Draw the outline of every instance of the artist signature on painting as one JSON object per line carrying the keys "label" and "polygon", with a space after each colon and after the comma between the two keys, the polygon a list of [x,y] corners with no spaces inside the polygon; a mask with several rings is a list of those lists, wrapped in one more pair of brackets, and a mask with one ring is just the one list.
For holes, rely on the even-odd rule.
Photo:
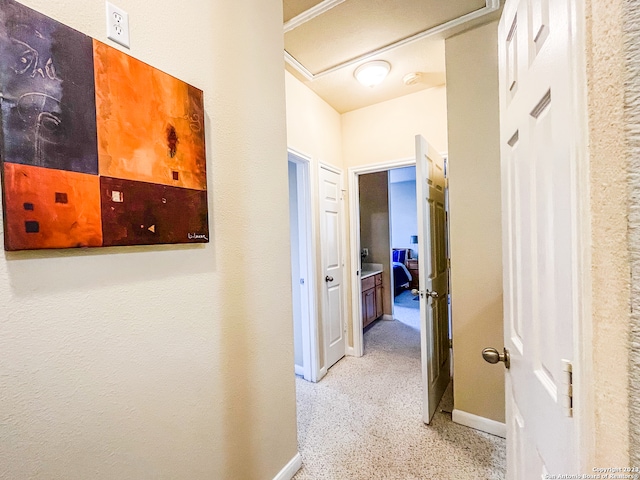
{"label": "artist signature on painting", "polygon": [[191,240],[204,240],[209,241],[208,237],[206,235],[202,234],[192,233],[188,233],[188,239]]}

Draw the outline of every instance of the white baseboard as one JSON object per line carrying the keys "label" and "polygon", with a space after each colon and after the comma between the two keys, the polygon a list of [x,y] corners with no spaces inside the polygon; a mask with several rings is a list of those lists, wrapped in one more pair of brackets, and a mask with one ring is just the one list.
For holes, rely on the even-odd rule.
{"label": "white baseboard", "polygon": [[459,410],[454,409],[452,413],[452,418],[453,422],[491,434],[504,438],[506,438],[506,424]]}
{"label": "white baseboard", "polygon": [[303,367],[296,364],[295,365],[295,374],[300,376],[304,377],[304,369]]}
{"label": "white baseboard", "polygon": [[273,480],[291,480],[298,471],[302,466],[302,458],[299,452],[298,452],[279,473],[275,476]]}
{"label": "white baseboard", "polygon": [[394,319],[393,315],[384,314],[382,318],[382,320],[393,321]]}

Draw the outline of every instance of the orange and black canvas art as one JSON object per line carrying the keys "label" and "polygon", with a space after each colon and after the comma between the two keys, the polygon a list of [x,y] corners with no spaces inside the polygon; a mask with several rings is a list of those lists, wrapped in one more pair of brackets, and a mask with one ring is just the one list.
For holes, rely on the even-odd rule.
{"label": "orange and black canvas art", "polygon": [[209,240],[203,95],[200,90],[12,0],[0,0],[0,46],[1,142],[4,248],[9,251],[39,249],[162,244],[173,243],[203,243]]}

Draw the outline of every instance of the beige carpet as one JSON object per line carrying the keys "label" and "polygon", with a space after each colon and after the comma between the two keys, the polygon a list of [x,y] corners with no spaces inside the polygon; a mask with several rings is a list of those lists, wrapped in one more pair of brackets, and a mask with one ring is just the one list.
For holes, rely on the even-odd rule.
{"label": "beige carpet", "polygon": [[361,480],[382,479],[396,480],[439,479],[505,479],[505,440],[451,422],[451,415],[440,410],[452,411],[452,400],[450,388],[429,427],[421,423],[420,345],[419,332],[397,321],[378,321],[365,333],[365,356],[361,358],[346,357],[333,367],[321,382],[313,384],[297,378],[299,448],[303,459],[303,468],[295,475],[294,480]]}

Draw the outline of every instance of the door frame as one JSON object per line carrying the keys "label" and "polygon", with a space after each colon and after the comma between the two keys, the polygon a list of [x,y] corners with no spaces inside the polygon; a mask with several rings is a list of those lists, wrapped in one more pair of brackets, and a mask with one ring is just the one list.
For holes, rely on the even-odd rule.
{"label": "door frame", "polygon": [[317,318],[316,271],[316,222],[315,213],[312,207],[312,178],[311,157],[288,147],[288,160],[296,164],[298,200],[298,218],[300,246],[299,257],[301,277],[305,279],[305,284],[301,286],[303,293],[301,300],[301,308],[302,312],[301,325],[303,356],[303,378],[308,381],[317,382],[321,377],[319,367],[320,362],[318,322],[313,320]]}
{"label": "door frame", "polygon": [[416,157],[349,168],[349,199],[350,247],[350,268],[352,311],[352,329],[351,333],[353,345],[347,347],[347,354],[353,356],[360,357],[364,355],[363,344],[363,334],[361,306],[360,251],[360,217],[359,194],[359,175],[382,172],[392,169],[412,166],[416,165]]}
{"label": "door frame", "polygon": [[573,228],[576,236],[575,252],[576,258],[574,275],[577,281],[575,308],[579,311],[574,316],[573,332],[574,364],[573,376],[574,408],[578,453],[578,459],[583,470],[587,472],[596,457],[596,448],[594,431],[595,421],[594,400],[597,386],[593,381],[593,326],[592,307],[593,295],[592,291],[591,232],[591,206],[590,177],[588,88],[586,50],[587,42],[586,9],[584,0],[568,0],[572,7],[570,11],[573,34],[571,45],[571,75],[575,124],[573,148],[573,168],[575,168],[576,190],[575,195],[577,211],[576,215],[577,225]]}

